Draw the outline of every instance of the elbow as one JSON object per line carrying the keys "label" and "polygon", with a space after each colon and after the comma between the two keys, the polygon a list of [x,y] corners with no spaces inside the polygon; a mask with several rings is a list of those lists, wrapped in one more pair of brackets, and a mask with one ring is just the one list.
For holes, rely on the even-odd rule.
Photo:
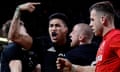
{"label": "elbow", "polygon": [[29,50],[31,49],[32,45],[30,44],[28,45],[22,45],[24,49]]}

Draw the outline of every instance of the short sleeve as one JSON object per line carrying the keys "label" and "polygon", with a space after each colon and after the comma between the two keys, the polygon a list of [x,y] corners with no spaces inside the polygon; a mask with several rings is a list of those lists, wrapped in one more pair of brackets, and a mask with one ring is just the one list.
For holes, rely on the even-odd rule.
{"label": "short sleeve", "polygon": [[120,34],[115,36],[114,36],[111,41],[110,46],[120,58]]}

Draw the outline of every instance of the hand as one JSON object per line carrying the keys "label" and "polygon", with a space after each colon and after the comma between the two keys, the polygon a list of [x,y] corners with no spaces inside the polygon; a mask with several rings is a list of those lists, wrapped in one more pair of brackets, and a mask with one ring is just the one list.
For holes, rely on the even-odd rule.
{"label": "hand", "polygon": [[34,11],[36,7],[34,6],[36,5],[40,5],[40,3],[38,2],[28,2],[23,4],[22,4],[18,6],[18,9],[21,11],[28,10],[26,11],[33,12]]}
{"label": "hand", "polygon": [[61,70],[64,72],[71,72],[72,67],[72,63],[67,60],[68,59],[61,58],[57,58],[56,65],[57,63],[57,70],[58,68],[61,72]]}

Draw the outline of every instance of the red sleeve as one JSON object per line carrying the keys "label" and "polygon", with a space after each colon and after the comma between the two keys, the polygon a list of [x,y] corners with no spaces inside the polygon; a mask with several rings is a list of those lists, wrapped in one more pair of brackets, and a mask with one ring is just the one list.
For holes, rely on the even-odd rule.
{"label": "red sleeve", "polygon": [[120,35],[117,35],[113,37],[111,41],[110,46],[119,57],[120,57]]}

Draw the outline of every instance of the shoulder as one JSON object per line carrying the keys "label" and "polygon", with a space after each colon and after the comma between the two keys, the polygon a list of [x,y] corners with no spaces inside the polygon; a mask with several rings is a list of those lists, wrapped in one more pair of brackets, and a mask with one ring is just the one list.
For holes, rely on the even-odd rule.
{"label": "shoulder", "polygon": [[110,47],[118,47],[119,46],[120,48],[120,33],[116,33],[111,39],[110,43]]}

